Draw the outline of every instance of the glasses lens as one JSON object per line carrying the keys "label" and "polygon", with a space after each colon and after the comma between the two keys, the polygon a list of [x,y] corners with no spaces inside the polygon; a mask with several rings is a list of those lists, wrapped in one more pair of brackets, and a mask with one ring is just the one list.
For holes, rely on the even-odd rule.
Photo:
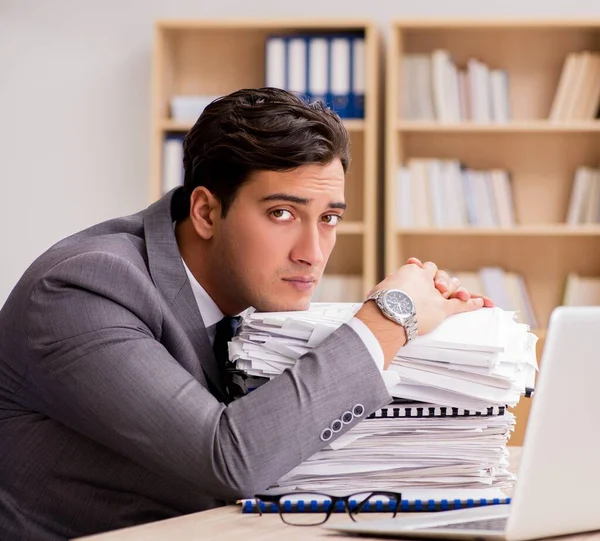
{"label": "glasses lens", "polygon": [[360,522],[394,517],[398,501],[397,497],[387,494],[368,493],[355,494],[350,498],[349,505],[351,515],[354,520]]}
{"label": "glasses lens", "polygon": [[282,496],[279,501],[279,508],[282,519],[285,523],[293,525],[316,525],[321,524],[326,521],[332,502],[331,498],[320,494],[312,493],[296,493]]}

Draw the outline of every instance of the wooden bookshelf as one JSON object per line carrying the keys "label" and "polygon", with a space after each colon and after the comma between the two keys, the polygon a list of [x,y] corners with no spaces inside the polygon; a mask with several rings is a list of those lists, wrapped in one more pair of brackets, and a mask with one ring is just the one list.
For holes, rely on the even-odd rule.
{"label": "wooden bookshelf", "polygon": [[346,201],[348,205],[344,220],[338,229],[338,241],[327,268],[330,273],[362,275],[365,294],[377,282],[377,217],[378,177],[377,142],[378,132],[380,39],[376,25],[366,20],[333,20],[321,19],[307,20],[268,19],[264,20],[161,20],[156,23],[153,70],[151,176],[151,196],[154,201],[161,196],[162,150],[164,138],[170,133],[186,133],[193,123],[174,121],[170,115],[170,99],[172,95],[199,94],[221,95],[243,88],[265,86],[265,46],[267,37],[271,34],[364,32],[366,53],[366,71],[365,118],[344,120],[351,139],[352,161],[346,180]]}
{"label": "wooden bookshelf", "polygon": [[527,226],[528,225],[502,228],[476,227],[448,228],[396,228],[396,234],[406,236],[428,236],[432,235],[449,237],[458,236],[519,236],[523,237],[530,236],[596,236],[600,235],[600,226],[588,225],[569,226],[560,224],[555,225]]}
{"label": "wooden bookshelf", "polygon": [[400,121],[396,124],[398,130],[405,133],[412,132],[416,133],[423,132],[450,133],[526,133],[573,133],[600,132],[600,121],[580,122],[576,122],[565,124],[552,123],[546,120],[531,120],[527,121],[515,121],[505,124],[478,124],[469,122],[449,124],[443,124],[432,122],[404,121]]}
{"label": "wooden bookshelf", "polygon": [[[385,272],[391,272],[411,256],[434,261],[446,269],[475,271],[484,266],[499,266],[524,276],[539,326],[538,358],[540,358],[550,313],[562,300],[567,274],[600,275],[600,226],[564,226],[575,170],[579,165],[598,166],[600,162],[600,121],[552,123],[548,117],[565,58],[568,53],[584,50],[600,51],[600,19],[575,21],[457,20],[401,20],[393,22],[387,59],[385,151],[386,155],[385,188]],[[479,169],[503,168],[510,172],[518,226],[511,228],[400,229],[396,227],[395,183],[398,167],[411,158],[459,159],[468,167]],[[402,58],[404,54],[431,53],[436,49],[447,49],[458,66],[463,66],[472,56],[494,67],[507,70],[509,77],[509,100],[512,119],[506,124],[493,124],[420,122],[401,119]],[[524,398],[516,409],[518,424],[510,445],[521,445],[530,403]]]}

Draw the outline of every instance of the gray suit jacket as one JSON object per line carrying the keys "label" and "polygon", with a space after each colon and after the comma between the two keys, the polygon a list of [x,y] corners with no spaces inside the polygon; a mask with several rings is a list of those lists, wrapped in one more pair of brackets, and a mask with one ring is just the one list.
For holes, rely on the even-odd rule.
{"label": "gray suit jacket", "polygon": [[[170,194],[140,213],[102,223],[59,242],[36,260],[20,280],[0,312],[0,540],[60,540],[209,509],[241,496],[250,496],[263,489],[325,445],[320,436],[325,427],[358,404],[364,405],[364,416],[392,400],[363,342],[346,324],[289,371],[227,407],[220,399],[221,381],[209,340],[181,260],[173,232]],[[337,436],[355,426],[356,416]]]}

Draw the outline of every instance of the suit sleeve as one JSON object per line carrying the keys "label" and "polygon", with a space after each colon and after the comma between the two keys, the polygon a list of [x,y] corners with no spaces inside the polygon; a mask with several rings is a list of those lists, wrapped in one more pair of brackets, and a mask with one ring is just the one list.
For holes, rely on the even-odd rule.
{"label": "suit sleeve", "polygon": [[107,253],[80,254],[53,267],[37,284],[31,294],[26,326],[31,353],[26,384],[34,388],[32,407],[170,480],[190,483],[207,494],[222,499],[250,496],[261,491],[324,446],[332,422],[344,419],[342,431],[331,434],[331,441],[351,428],[371,412],[392,401],[380,373],[359,335],[345,324],[283,374],[226,407],[177,362],[160,342],[161,317],[159,293],[145,274],[128,261]]}

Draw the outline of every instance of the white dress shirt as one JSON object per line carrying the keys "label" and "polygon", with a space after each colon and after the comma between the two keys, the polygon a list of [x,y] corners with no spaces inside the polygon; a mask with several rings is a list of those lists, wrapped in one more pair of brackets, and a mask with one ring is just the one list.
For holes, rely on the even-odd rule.
{"label": "white dress shirt", "polygon": [[[216,324],[225,316],[214,301],[195,278],[185,263],[182,258],[183,265],[191,285],[194,296],[196,301],[210,340],[213,345],[216,333]],[[385,383],[388,388],[400,382],[397,372],[384,370],[384,360],[382,348],[370,329],[359,319],[354,317],[347,323],[358,335],[362,340],[382,374]]]}

